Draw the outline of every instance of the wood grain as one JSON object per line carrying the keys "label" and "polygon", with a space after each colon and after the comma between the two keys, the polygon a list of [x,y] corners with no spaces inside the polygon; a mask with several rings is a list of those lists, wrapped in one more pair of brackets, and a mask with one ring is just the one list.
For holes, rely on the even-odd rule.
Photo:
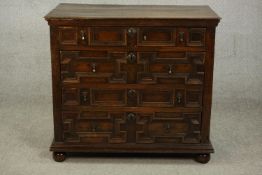
{"label": "wood grain", "polygon": [[114,5],[82,4],[77,4],[63,3],[60,4],[48,14],[44,17],[47,19],[56,18],[67,18],[90,19],[102,19],[125,18],[139,18],[146,19],[151,18],[166,19],[170,18],[177,19],[221,19],[209,6],[187,6],[165,5]]}

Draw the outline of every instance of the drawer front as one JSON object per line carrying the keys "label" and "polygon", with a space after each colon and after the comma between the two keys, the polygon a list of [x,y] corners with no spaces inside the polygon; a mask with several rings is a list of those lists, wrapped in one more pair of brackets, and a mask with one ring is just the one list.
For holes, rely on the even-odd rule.
{"label": "drawer front", "polygon": [[165,51],[143,52],[112,52],[104,50],[96,51],[88,50],[90,51],[61,51],[60,58],[61,56],[61,79],[63,83],[128,83],[151,84],[203,84],[204,72],[205,52],[183,52]]}
{"label": "drawer front", "polygon": [[94,51],[90,50],[88,51],[61,51],[60,55],[61,65],[61,78],[62,82],[67,83],[126,83],[126,72],[120,72],[119,67],[120,62],[126,62],[127,52],[111,52],[103,50],[101,51]]}
{"label": "drawer front", "polygon": [[206,39],[206,28],[186,28],[164,27],[129,27],[131,28],[123,27],[79,27],[67,26],[59,27],[59,42],[61,46],[82,46],[86,47],[99,46],[107,46],[112,47],[116,46],[127,47],[128,40],[132,42],[137,39],[136,45],[138,46],[164,46],[187,47],[205,47]]}
{"label": "drawer front", "polygon": [[153,45],[157,46],[158,45],[175,45],[176,41],[176,32],[175,28],[159,27],[142,27],[138,29],[138,37],[137,41],[138,46],[142,46]]}
{"label": "drawer front", "polygon": [[153,114],[137,114],[136,119],[137,128],[136,133],[136,143],[200,143],[201,113],[175,113],[157,112]]}
{"label": "drawer front", "polygon": [[93,46],[97,46],[95,45],[102,46],[126,46],[127,44],[127,39],[126,34],[127,30],[126,28],[118,27],[91,27],[90,30],[90,45]]}
{"label": "drawer front", "polygon": [[65,46],[117,46],[126,46],[127,44],[127,29],[122,27],[82,27],[62,26],[64,27],[59,27],[59,41],[60,45]]}
{"label": "drawer front", "polygon": [[126,125],[126,119],[124,113],[114,112],[104,112],[100,111],[90,112],[64,111],[62,112],[63,130],[63,137],[65,142],[69,142],[96,143],[125,143],[127,140],[127,130],[124,126]]}
{"label": "drawer front", "polygon": [[155,88],[154,86],[140,87],[133,87],[135,88],[126,87],[120,88],[116,86],[109,88],[104,87],[86,88],[64,87],[62,90],[62,106],[92,106],[96,107],[101,106],[113,106],[111,107],[119,106],[123,106],[152,107],[177,107],[198,108],[202,106],[202,87],[196,87],[174,88]]}
{"label": "drawer front", "polygon": [[128,143],[149,144],[157,143],[161,144],[196,143],[200,143],[200,133],[201,113],[185,113],[163,112],[141,113],[136,113],[128,111],[124,112],[102,111],[62,111],[63,134],[64,142],[73,143],[100,144],[124,144]]}
{"label": "drawer front", "polygon": [[59,32],[58,37],[59,35],[59,41],[60,45],[78,45],[78,31],[77,27],[74,27],[67,26],[63,27],[59,27],[58,32]]}
{"label": "drawer front", "polygon": [[137,73],[137,82],[145,84],[203,84],[204,72],[205,52],[185,52],[163,51],[156,51],[154,52],[138,52],[138,64],[142,64],[144,69]]}

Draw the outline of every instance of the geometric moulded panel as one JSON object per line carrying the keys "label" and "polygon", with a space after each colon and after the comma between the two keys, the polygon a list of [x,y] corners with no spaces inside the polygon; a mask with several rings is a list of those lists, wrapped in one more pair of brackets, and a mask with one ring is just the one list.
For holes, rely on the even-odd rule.
{"label": "geometric moulded panel", "polygon": [[138,128],[136,132],[136,143],[192,143],[200,143],[200,126],[201,120],[200,122],[201,116],[200,118],[201,113],[174,113],[160,112],[162,113],[148,114],[138,114],[136,122],[137,122]]}
{"label": "geometric moulded panel", "polygon": [[125,124],[125,116],[123,113],[93,112],[84,112],[86,111],[78,112],[68,111],[62,113],[64,142],[72,142],[77,143],[75,142],[88,143],[125,143],[127,139],[126,138],[127,133],[124,127],[121,126]]}
{"label": "geometric moulded panel", "polygon": [[136,82],[144,84],[203,84],[204,72],[205,52],[184,52],[162,51],[157,51],[153,52],[138,52],[138,63],[143,64],[144,70],[137,73],[138,78]]}

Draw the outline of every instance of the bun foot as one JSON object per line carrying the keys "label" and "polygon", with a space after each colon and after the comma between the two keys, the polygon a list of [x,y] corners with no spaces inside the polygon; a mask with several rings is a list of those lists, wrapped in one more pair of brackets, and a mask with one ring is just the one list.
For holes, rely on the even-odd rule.
{"label": "bun foot", "polygon": [[53,159],[57,162],[63,162],[66,158],[66,153],[62,152],[53,152]]}
{"label": "bun foot", "polygon": [[204,164],[209,162],[210,158],[210,154],[198,154],[197,156],[196,154],[195,160],[200,163]]}

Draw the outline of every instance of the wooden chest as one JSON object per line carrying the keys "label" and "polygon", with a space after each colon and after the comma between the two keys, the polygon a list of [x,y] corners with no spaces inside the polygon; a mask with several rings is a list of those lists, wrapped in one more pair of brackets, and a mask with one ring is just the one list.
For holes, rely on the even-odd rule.
{"label": "wooden chest", "polygon": [[194,155],[197,161],[204,163],[209,162],[210,154],[214,151],[209,138],[212,92],[212,85],[214,53],[215,29],[220,19],[208,6],[144,6],[68,4],[60,4],[45,17],[50,25],[53,93],[54,139],[50,149],[56,161],[64,161],[67,152],[146,153],[185,153]]}

